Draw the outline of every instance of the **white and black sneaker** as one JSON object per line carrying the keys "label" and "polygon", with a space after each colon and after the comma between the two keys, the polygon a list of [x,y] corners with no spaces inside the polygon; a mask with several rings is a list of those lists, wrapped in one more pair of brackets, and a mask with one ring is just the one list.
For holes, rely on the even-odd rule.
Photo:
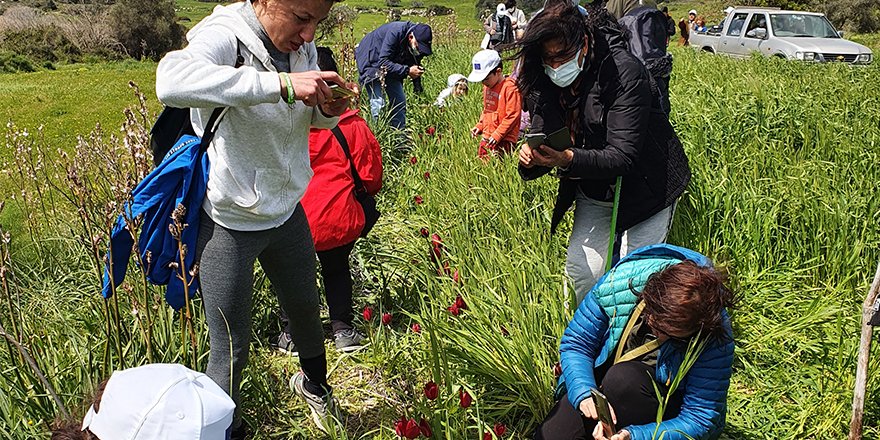
{"label": "white and black sneaker", "polygon": [[299,356],[298,350],[293,341],[289,333],[282,331],[279,335],[276,341],[273,345],[279,352],[295,356]]}
{"label": "white and black sneaker", "polygon": [[290,380],[289,385],[292,392],[305,400],[310,409],[314,423],[324,432],[328,432],[327,427],[329,423],[341,424],[343,419],[336,400],[333,396],[332,391],[327,392],[323,397],[312,393],[306,388],[305,383],[307,379],[303,372],[299,370]]}

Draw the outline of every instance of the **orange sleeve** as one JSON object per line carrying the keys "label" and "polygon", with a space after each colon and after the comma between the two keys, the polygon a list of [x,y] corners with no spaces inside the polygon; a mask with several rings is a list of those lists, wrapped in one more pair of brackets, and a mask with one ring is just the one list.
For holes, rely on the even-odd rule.
{"label": "orange sleeve", "polygon": [[[503,105],[503,115],[500,115],[500,121],[498,126],[491,136],[497,143],[507,138],[518,138],[521,119],[521,95],[515,83],[508,78],[504,80],[505,82],[502,89]],[[502,103],[498,103],[500,108]]]}

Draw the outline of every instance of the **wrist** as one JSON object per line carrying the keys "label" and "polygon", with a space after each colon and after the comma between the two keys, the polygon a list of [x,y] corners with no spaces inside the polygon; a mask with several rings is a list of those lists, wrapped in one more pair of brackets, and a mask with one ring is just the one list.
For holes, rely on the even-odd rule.
{"label": "wrist", "polygon": [[563,151],[564,155],[562,163],[559,167],[565,169],[571,168],[570,167],[573,162],[574,157],[574,153],[572,149],[567,149]]}

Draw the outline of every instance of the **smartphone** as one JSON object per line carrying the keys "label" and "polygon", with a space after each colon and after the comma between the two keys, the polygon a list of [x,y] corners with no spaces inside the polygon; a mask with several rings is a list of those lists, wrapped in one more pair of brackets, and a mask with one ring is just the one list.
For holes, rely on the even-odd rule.
{"label": "smartphone", "polygon": [[357,94],[353,91],[337,84],[330,84],[329,86],[332,92],[332,96],[333,100],[357,97]]}
{"label": "smartphone", "polygon": [[573,146],[570,137],[570,133],[567,127],[564,127],[548,135],[541,133],[531,133],[524,136],[530,148],[536,148],[542,145],[549,147],[557,151],[563,151]]}
{"label": "smartphone", "polygon": [[594,388],[591,388],[591,393],[597,412],[600,423],[601,421],[606,427],[606,436],[609,437],[617,433],[613,420],[608,402],[606,396]]}
{"label": "smartphone", "polygon": [[531,133],[525,135],[525,139],[530,148],[534,149],[538,147],[543,144],[546,137],[543,133]]}

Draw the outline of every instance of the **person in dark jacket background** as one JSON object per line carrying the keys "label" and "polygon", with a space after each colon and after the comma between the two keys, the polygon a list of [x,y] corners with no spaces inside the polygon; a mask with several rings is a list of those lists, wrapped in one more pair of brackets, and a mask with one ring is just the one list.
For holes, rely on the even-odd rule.
{"label": "person in dark jacket background", "polygon": [[402,81],[408,77],[414,81],[414,89],[418,92],[421,88],[420,80],[425,71],[421,64],[421,58],[432,55],[432,31],[429,25],[404,21],[396,21],[383,25],[364,36],[355,50],[355,55],[360,83],[368,94],[372,116],[376,119],[386,104],[384,93],[390,105],[390,124],[397,129],[404,129],[406,120],[406,100]]}
{"label": "person in dark jacket background", "polygon": [[[524,144],[520,152],[519,172],[526,181],[537,178],[556,168],[560,179],[558,194],[552,217],[551,231],[555,231],[565,212],[576,200],[575,219],[568,249],[566,269],[573,281],[579,303],[604,271],[610,243],[615,250],[613,260],[643,246],[664,242],[672,221],[674,204],[685,189],[691,177],[686,155],[657,98],[652,95],[648,73],[642,63],[630,53],[616,20],[600,6],[591,5],[587,15],[582,15],[569,3],[556,3],[545,9],[531,21],[524,37],[516,46],[523,61],[518,83],[532,117],[532,133],[553,133],[564,127],[569,129],[573,146],[560,152],[544,145],[534,149]],[[616,181],[620,182],[619,210],[615,230],[610,231]]]}

